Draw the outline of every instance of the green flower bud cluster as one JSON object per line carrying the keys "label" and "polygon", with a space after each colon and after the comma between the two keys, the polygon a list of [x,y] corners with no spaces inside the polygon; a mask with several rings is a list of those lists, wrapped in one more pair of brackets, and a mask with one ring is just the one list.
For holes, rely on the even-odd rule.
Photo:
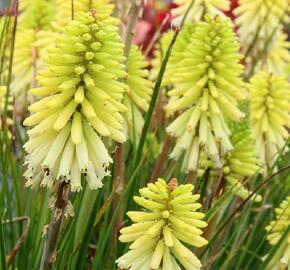
{"label": "green flower bud cluster", "polygon": [[[227,183],[226,188],[231,190],[235,194],[243,199],[245,199],[249,196],[251,192],[243,185],[243,181],[259,172],[260,168],[260,162],[258,158],[256,153],[254,140],[253,140],[249,124],[248,119],[244,119],[241,123],[229,122],[229,127],[232,134],[230,138],[233,148],[232,150],[225,154],[223,161],[223,176]],[[202,177],[206,169],[210,168],[210,179],[218,179],[220,171],[216,166],[214,162],[207,158],[203,153],[200,158],[200,162],[198,172],[198,176]],[[262,198],[260,195],[256,195],[250,198],[256,202],[260,202]]]}
{"label": "green flower bud cluster", "polygon": [[170,157],[177,159],[185,150],[184,171],[196,170],[198,165],[199,155],[200,150],[203,149],[210,158],[216,163],[218,167],[222,166],[221,160],[223,153],[232,150],[233,148],[230,138],[231,133],[225,120],[225,115],[232,120],[237,121],[244,117],[244,113],[238,109],[238,101],[245,98],[244,84],[240,77],[243,72],[243,67],[239,62],[241,57],[238,52],[239,46],[237,39],[232,29],[232,24],[228,19],[214,18],[210,16],[205,16],[205,22],[200,22],[196,23],[190,41],[184,50],[182,59],[176,66],[174,77],[171,79],[175,85],[174,89],[168,92],[170,99],[166,109],[167,113],[170,115],[177,112],[183,112],[167,128],[167,132],[171,135],[177,137],[176,145]]}
{"label": "green flower bud cluster", "polygon": [[266,173],[268,168],[272,166],[277,157],[277,153],[284,148],[286,140],[289,136],[287,128],[290,126],[290,85],[284,77],[270,74],[261,71],[250,80],[249,88],[251,99],[251,117],[250,117],[253,133],[257,148],[259,157],[265,168],[264,172]]}
{"label": "green flower bud cluster", "polygon": [[[228,10],[230,7],[230,1],[228,0],[195,0],[192,7],[189,12],[187,17],[187,21],[200,21],[204,15],[206,13],[214,16],[218,15],[220,16],[224,16],[223,12]],[[172,15],[176,18],[173,20],[173,24],[178,26],[180,25],[182,20],[192,1],[193,0],[173,0],[173,3],[177,4],[177,6],[179,6],[172,10]]]}
{"label": "green flower bud cluster", "polygon": [[28,108],[33,113],[23,122],[27,126],[34,127],[28,131],[29,140],[26,144],[28,170],[25,174],[28,179],[27,185],[36,185],[40,183],[44,186],[53,186],[56,181],[65,181],[70,183],[72,191],[79,191],[81,187],[81,175],[87,176],[88,185],[92,189],[98,188],[102,186],[101,178],[109,174],[108,167],[112,160],[97,132],[102,136],[108,136],[121,143],[126,140],[123,130],[123,120],[122,113],[126,111],[126,107],[121,102],[126,89],[126,85],[118,81],[126,76],[123,52],[123,45],[118,32],[119,20],[109,16],[105,17],[101,14],[92,11],[88,13],[80,13],[76,19],[72,21],[66,26],[62,35],[58,36],[55,47],[50,49],[46,58],[47,69],[39,72],[37,77],[40,87],[29,90],[32,95],[42,98]]}
{"label": "green flower bud cluster", "polygon": [[[271,245],[276,246],[281,240],[281,238],[287,229],[290,225],[290,195],[284,200],[282,201],[279,207],[275,209],[276,219],[270,222],[266,229],[268,233],[267,239]],[[281,244],[276,256],[274,256],[267,270],[273,270],[288,269],[290,266],[290,232],[286,237],[282,244]]]}
{"label": "green flower bud cluster", "polygon": [[29,29],[37,29],[47,30],[51,29],[51,23],[54,19],[55,13],[54,0],[30,0],[30,2],[26,9],[21,14],[19,18],[19,26],[20,28]]}
{"label": "green flower bud cluster", "polygon": [[[265,49],[265,44],[270,41],[267,52],[261,60],[260,64],[265,63],[268,65],[268,57],[272,50],[272,48],[278,46],[274,43],[279,42],[280,34],[283,22],[289,22],[289,17],[286,15],[289,11],[289,0],[239,0],[239,6],[233,11],[237,17],[235,21],[238,26],[238,31],[243,50],[243,52],[247,52],[250,48],[251,50],[250,58],[248,58],[248,67],[251,68],[253,57],[257,57],[258,52]],[[276,63],[272,68],[276,68],[273,71],[279,70],[281,63],[284,67],[287,64],[286,59],[281,58],[279,59],[275,59]],[[257,37],[254,36],[258,33]],[[254,41],[254,46],[252,45]],[[272,33],[276,32],[276,34]]]}
{"label": "green flower bud cluster", "polygon": [[201,237],[202,232],[201,228],[207,227],[207,223],[201,220],[205,214],[195,211],[202,206],[197,202],[201,195],[193,195],[192,192],[194,186],[190,184],[182,185],[178,185],[177,180],[173,178],[168,184],[162,179],[158,179],[158,182],[148,184],[147,187],[139,190],[141,197],[137,196],[134,197],[135,202],[147,210],[145,211],[129,211],[127,214],[134,223],[133,225],[121,229],[119,240],[125,243],[133,242],[129,247],[129,251],[117,260],[118,266],[122,269],[136,269],[149,270],[153,269],[172,270],[179,270],[181,269],[177,261],[187,270],[196,270],[201,269],[201,264],[199,260],[185,244],[197,247],[201,247],[207,244],[207,241]]}
{"label": "green flower bud cluster", "polygon": [[148,80],[149,72],[147,68],[148,66],[148,62],[140,50],[137,46],[132,46],[128,60],[128,65],[127,72],[128,74],[126,82],[128,86],[128,92],[124,95],[124,99],[123,103],[128,109],[125,114],[126,120],[125,124],[131,139],[135,138],[136,139],[140,137],[144,123],[142,112],[146,112],[149,106],[149,103],[151,99],[153,89],[153,85],[152,81]]}
{"label": "green flower bud cluster", "polygon": [[[245,199],[249,196],[250,192],[243,186],[241,181],[246,178],[250,177],[259,172],[260,168],[260,162],[257,156],[255,145],[250,129],[249,122],[246,120],[241,123],[230,123],[230,129],[232,133],[231,140],[234,149],[226,154],[224,162],[224,176],[229,184],[229,188],[233,188],[234,192],[239,196],[244,199]],[[257,195],[252,198],[257,202],[261,201],[262,197],[259,195]]]}

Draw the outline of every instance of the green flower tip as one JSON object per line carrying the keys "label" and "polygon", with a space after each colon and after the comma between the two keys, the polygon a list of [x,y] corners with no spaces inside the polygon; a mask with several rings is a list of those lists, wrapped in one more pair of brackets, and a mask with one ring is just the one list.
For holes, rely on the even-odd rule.
{"label": "green flower tip", "polygon": [[51,187],[58,181],[70,182],[72,191],[81,191],[81,175],[87,176],[88,185],[92,190],[102,186],[101,178],[109,174],[108,166],[112,161],[99,135],[108,136],[121,143],[126,140],[123,130],[123,121],[122,112],[126,112],[126,108],[121,102],[127,87],[118,80],[126,76],[121,38],[118,33],[118,20],[93,11],[89,13],[80,13],[77,18],[66,26],[62,35],[59,35],[54,48],[49,49],[45,62],[48,69],[39,72],[37,77],[40,87],[31,89],[30,93],[42,99],[30,105],[29,110],[33,113],[24,122],[25,126],[34,127],[28,131],[29,141],[24,145],[28,154],[26,162],[28,168],[25,174],[28,180],[27,185],[32,186],[39,184]]}
{"label": "green flower tip", "polygon": [[162,179],[158,179],[157,182],[148,184],[147,187],[139,190],[141,196],[134,196],[134,201],[145,209],[142,211],[129,211],[127,214],[134,224],[128,227],[121,229],[119,240],[125,243],[133,242],[129,247],[129,251],[117,260],[118,266],[122,269],[140,269],[149,270],[154,269],[173,270],[177,270],[181,269],[177,261],[187,270],[196,270],[201,268],[201,263],[198,259],[186,245],[197,247],[201,247],[207,244],[207,241],[201,237],[202,232],[201,228],[205,228],[208,224],[203,220],[204,214],[197,211],[202,205],[196,202],[201,196],[197,194],[193,196],[192,191],[195,187],[190,184],[182,185],[178,185],[177,180],[173,178],[168,184]]}

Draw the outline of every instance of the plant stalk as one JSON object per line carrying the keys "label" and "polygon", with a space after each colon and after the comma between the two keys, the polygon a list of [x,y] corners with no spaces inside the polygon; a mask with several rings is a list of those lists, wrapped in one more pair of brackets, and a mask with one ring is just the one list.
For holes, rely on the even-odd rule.
{"label": "plant stalk", "polygon": [[57,246],[61,228],[62,223],[65,213],[66,206],[68,201],[70,188],[69,184],[63,182],[59,187],[57,193],[57,197],[55,203],[55,208],[49,226],[48,224],[47,232],[42,255],[40,270],[51,270],[56,260],[57,254]]}
{"label": "plant stalk", "polygon": [[160,177],[164,167],[164,164],[168,156],[169,151],[172,143],[173,139],[170,135],[167,134],[163,145],[162,150],[158,158],[150,178],[150,182],[155,182],[155,180],[159,177]]}

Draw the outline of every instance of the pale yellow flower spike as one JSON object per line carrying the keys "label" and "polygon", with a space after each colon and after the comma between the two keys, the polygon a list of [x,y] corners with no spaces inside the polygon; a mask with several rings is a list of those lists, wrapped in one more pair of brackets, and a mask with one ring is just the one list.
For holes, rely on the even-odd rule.
{"label": "pale yellow flower spike", "polygon": [[[283,200],[279,207],[275,209],[276,216],[275,220],[271,221],[269,225],[265,228],[269,234],[268,233],[267,239],[272,246],[277,245],[284,233],[290,225],[290,196]],[[288,269],[290,266],[290,234],[289,232],[281,245],[276,254],[268,265],[268,268],[265,270],[275,270]]]}
{"label": "pale yellow flower spike", "polygon": [[23,122],[27,126],[34,127],[28,131],[29,141],[24,145],[28,154],[26,162],[28,168],[25,174],[28,180],[26,186],[34,186],[40,184],[44,186],[52,187],[56,181],[70,182],[72,191],[81,191],[81,175],[85,175],[90,189],[101,188],[103,177],[110,174],[108,167],[112,161],[105,146],[99,136],[108,136],[121,143],[126,140],[123,130],[123,120],[122,113],[126,111],[126,107],[121,103],[123,95],[127,88],[125,84],[120,82],[126,75],[124,61],[122,40],[118,33],[118,19],[92,11],[88,13],[81,13],[65,27],[63,34],[58,36],[55,47],[50,49],[46,58],[47,69],[39,72],[37,77],[40,87],[29,90],[31,94],[43,98],[31,105],[28,109],[33,113]]}
{"label": "pale yellow flower spike", "polygon": [[126,82],[128,86],[128,93],[125,94],[123,103],[128,109],[125,114],[126,120],[125,124],[131,139],[134,140],[135,138],[137,141],[140,136],[144,123],[142,112],[146,112],[149,106],[149,103],[151,99],[153,88],[153,83],[148,79],[149,73],[148,68],[147,70],[149,64],[142,53],[138,47],[133,45],[131,49],[128,61],[128,70],[127,68],[128,76]]}
{"label": "pale yellow flower spike", "polygon": [[[263,57],[262,62],[263,68],[271,63],[274,59],[267,60],[267,53],[271,55],[271,51],[275,48],[281,46],[280,33],[283,22],[289,22],[289,16],[286,14],[289,12],[290,2],[289,0],[239,0],[239,6],[233,11],[237,17],[235,21],[238,26],[238,31],[241,44],[244,53],[251,49],[251,53],[247,60],[248,67],[251,68],[253,57],[256,57],[259,52],[265,48],[266,44],[270,41],[266,55]],[[286,59],[284,58],[275,59],[275,67],[287,64]],[[258,34],[254,46],[252,45],[255,39],[257,32]],[[280,71],[280,67],[273,70],[268,71]]]}
{"label": "pale yellow flower spike", "polygon": [[[225,121],[225,116],[235,121],[239,121],[245,114],[238,109],[238,101],[245,98],[244,82],[240,79],[243,72],[243,66],[238,63],[241,57],[238,53],[239,49],[239,44],[235,35],[232,29],[232,25],[229,19],[214,18],[207,15],[204,22],[197,22],[194,26],[187,44],[179,54],[174,73],[172,73],[171,80],[176,86],[168,92],[170,99],[166,107],[167,114],[172,115],[178,111],[179,115],[166,129],[169,134],[177,138],[177,142],[171,154],[171,158],[178,159],[185,150],[185,156],[183,166],[184,171],[194,171],[198,168],[199,154],[201,149],[215,162],[218,167],[222,167],[222,154],[231,150],[233,147],[230,141],[230,131]],[[171,59],[174,59],[174,51]]]}
{"label": "pale yellow flower spike", "polygon": [[279,75],[286,75],[286,70],[287,66],[290,62],[290,53],[289,51],[290,47],[290,43],[287,39],[287,34],[282,32],[283,31],[278,31],[276,35],[275,36],[275,41],[270,44],[269,48],[263,57],[261,61],[259,61],[255,70],[262,70]]}
{"label": "pale yellow flower spike", "polygon": [[[186,21],[200,21],[205,14],[224,16],[223,12],[228,10],[230,6],[230,1],[228,0],[195,0],[193,5],[191,9],[188,14]],[[174,3],[178,5],[178,7],[172,10],[172,15],[176,18],[172,21],[174,25],[178,26],[180,25],[183,18],[192,1],[193,0],[173,0],[173,4]]]}
{"label": "pale yellow flower spike", "polygon": [[121,269],[152,270],[158,269],[167,270],[180,270],[181,268],[177,262],[187,270],[200,270],[202,265],[199,260],[185,244],[199,248],[207,244],[207,240],[202,237],[202,228],[208,226],[206,222],[202,221],[204,214],[197,211],[202,205],[196,202],[201,196],[197,194],[193,196],[192,191],[195,187],[190,184],[182,185],[178,185],[177,180],[173,178],[168,184],[162,179],[158,179],[157,182],[148,184],[147,187],[139,190],[141,196],[135,196],[134,199],[136,203],[143,207],[146,211],[129,211],[127,214],[134,223],[133,225],[121,229],[119,240],[124,243],[132,243],[129,247],[129,251],[116,261]]}
{"label": "pale yellow flower spike", "polygon": [[52,31],[51,24],[54,18],[54,13],[55,13],[53,0],[45,1],[47,0],[31,0],[31,1],[24,11],[19,17],[19,22],[17,27],[14,57],[12,71],[13,78],[11,88],[16,97],[21,96],[21,99],[26,93],[25,89],[35,86],[35,81],[34,79],[36,72],[44,67],[44,65],[41,59],[46,55],[46,49],[51,46],[54,42],[55,35]]}
{"label": "pale yellow flower spike", "polygon": [[[230,127],[232,134],[230,139],[233,145],[233,150],[229,152],[225,155],[224,162],[224,177],[228,183],[228,188],[230,189],[237,195],[243,199],[247,199],[251,192],[243,184],[243,180],[247,179],[252,177],[260,171],[260,161],[257,156],[255,145],[249,125],[248,120],[246,120],[239,123],[231,123]],[[261,195],[256,194],[250,198],[256,202],[260,202],[262,199]]]}
{"label": "pale yellow flower spike", "polygon": [[271,168],[279,153],[283,148],[289,135],[287,128],[290,128],[290,85],[284,77],[275,75],[272,75],[265,72],[260,72],[251,79],[250,82],[249,88],[251,99],[251,123],[254,137],[258,151],[259,157],[263,163],[264,167],[264,173],[267,174],[267,168]]}

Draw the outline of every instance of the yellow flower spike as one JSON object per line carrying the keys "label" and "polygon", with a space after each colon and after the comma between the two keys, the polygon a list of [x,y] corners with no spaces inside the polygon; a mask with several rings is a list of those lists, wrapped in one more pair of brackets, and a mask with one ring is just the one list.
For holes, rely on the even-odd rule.
{"label": "yellow flower spike", "polygon": [[[195,0],[193,5],[188,14],[187,21],[200,21],[205,13],[206,13],[210,14],[214,16],[218,15],[220,16],[224,16],[223,12],[228,10],[230,7],[230,1],[228,0]],[[173,3],[177,4],[179,6],[172,10],[172,15],[176,18],[172,21],[174,25],[178,26],[180,25],[184,15],[189,7],[192,1],[190,0],[173,0]]]}
{"label": "yellow flower spike", "polygon": [[168,92],[170,99],[166,107],[167,114],[171,115],[177,112],[183,111],[167,128],[167,133],[177,138],[177,142],[170,156],[175,159],[179,158],[184,150],[185,152],[183,167],[184,172],[197,170],[200,152],[204,152],[216,163],[218,167],[222,166],[222,154],[232,150],[233,147],[229,138],[231,133],[225,121],[225,116],[237,122],[244,117],[244,113],[239,110],[238,105],[238,101],[243,99],[247,96],[244,89],[244,84],[241,79],[243,68],[239,63],[240,57],[239,52],[239,45],[236,37],[232,29],[232,24],[228,19],[216,18],[206,15],[205,22],[198,22],[188,30],[187,45],[181,50],[173,51],[172,58],[176,57],[177,61],[175,67],[175,71],[171,75],[171,79],[174,83],[174,89]]}
{"label": "yellow flower spike", "polygon": [[274,163],[280,150],[282,150],[289,135],[287,130],[290,126],[290,85],[284,77],[270,74],[265,72],[261,72],[251,78],[249,86],[251,101],[251,124],[255,141],[258,151],[259,158],[263,162],[264,168],[263,173],[267,174],[267,169],[271,167]]}
{"label": "yellow flower spike", "polygon": [[125,124],[131,139],[138,139],[141,133],[144,123],[142,112],[146,112],[149,106],[153,89],[153,84],[148,78],[149,72],[147,68],[149,64],[140,50],[136,45],[131,48],[130,54],[128,60],[128,70],[127,68],[128,75],[127,80],[128,90],[127,94],[125,94],[123,103],[128,109],[125,114],[125,118],[126,120]]}
{"label": "yellow flower spike", "polygon": [[[30,93],[41,96],[41,100],[36,102],[29,107],[32,113],[23,123],[34,128],[28,131],[29,140],[24,146],[27,152],[27,171],[25,175],[28,179],[27,186],[41,186],[53,187],[55,183],[65,181],[71,184],[71,191],[78,191],[82,190],[81,175],[86,176],[89,188],[94,189],[102,187],[101,179],[110,174],[108,168],[112,160],[98,133],[102,136],[108,136],[119,142],[123,142],[127,139],[123,133],[123,119],[121,113],[127,108],[121,104],[126,85],[117,80],[123,79],[126,74],[124,65],[123,48],[118,32],[117,21],[109,16],[99,16],[93,11],[89,13],[80,13],[63,29],[63,34],[58,37],[54,48],[50,49],[45,60],[48,69],[40,71],[37,77],[40,87],[31,90]],[[89,49],[91,44],[98,45],[98,55]],[[93,65],[101,68],[91,69]],[[102,34],[98,35],[101,30]]]}
{"label": "yellow flower spike", "polygon": [[[277,245],[286,229],[290,226],[290,195],[284,200],[282,201],[279,207],[275,209],[276,216],[275,220],[271,221],[269,225],[265,228],[268,233],[267,239],[271,245],[273,246]],[[290,264],[290,234],[288,234],[281,245],[276,254],[272,259],[268,266],[267,270],[274,270],[287,269]]]}
{"label": "yellow flower spike", "polygon": [[277,75],[286,75],[286,68],[288,63],[290,63],[290,53],[289,51],[290,47],[290,43],[287,39],[287,34],[282,32],[283,31],[279,31],[276,35],[275,41],[271,43],[267,51],[261,61],[257,64],[257,70],[263,70],[267,72],[276,74]]}
{"label": "yellow flower spike", "polygon": [[256,33],[259,31],[255,44],[251,51],[250,58],[248,58],[248,66],[251,67],[252,63],[252,58],[256,56],[265,46],[266,42],[270,41],[267,52],[261,60],[259,68],[260,67],[267,70],[271,67],[271,72],[280,70],[281,66],[280,65],[284,66],[288,63],[284,61],[290,56],[275,59],[275,65],[272,66],[273,57],[271,60],[271,54],[274,53],[273,49],[279,50],[276,46],[281,46],[280,33],[283,23],[289,22],[288,12],[289,12],[289,0],[259,0],[255,1],[249,0],[239,0],[239,6],[233,11],[237,17],[235,21],[239,27],[238,30],[240,40],[244,53],[248,51],[254,41]]}
{"label": "yellow flower spike", "polygon": [[157,182],[148,184],[146,188],[139,189],[142,197],[136,196],[133,199],[146,210],[130,212],[126,213],[135,224],[121,229],[119,240],[126,243],[133,242],[129,247],[130,250],[116,261],[118,265],[121,269],[140,269],[149,270],[153,269],[176,270],[182,269],[178,266],[177,260],[186,270],[196,269],[195,270],[201,269],[201,264],[197,257],[184,245],[184,243],[197,247],[201,247],[207,244],[207,241],[201,237],[202,232],[199,228],[207,227],[207,223],[201,220],[205,215],[195,210],[201,207],[196,201],[199,199],[200,195],[192,195],[193,185],[189,184],[185,185],[178,185],[177,180],[173,178],[168,184],[162,179],[158,179]]}
{"label": "yellow flower spike", "polygon": [[11,87],[16,96],[23,95],[26,89],[33,86],[35,73],[44,67],[43,63],[41,59],[46,55],[46,49],[52,46],[55,36],[51,27],[51,23],[54,18],[55,9],[53,0],[45,1],[47,0],[31,0],[24,12],[20,14],[16,35],[14,59],[13,63],[12,74],[13,75]]}
{"label": "yellow flower spike", "polygon": [[[251,192],[246,189],[242,184],[243,180],[253,176],[258,173],[259,173],[261,164],[260,160],[258,159],[255,147],[255,143],[251,132],[249,124],[248,119],[246,119],[239,124],[231,122],[230,127],[232,134],[230,138],[231,142],[233,145],[233,150],[226,154],[224,161],[224,176],[229,185],[228,184],[228,188],[233,190],[236,194],[238,196],[245,199],[249,196]],[[252,198],[255,202],[259,202],[263,199],[261,196],[256,194]]]}

